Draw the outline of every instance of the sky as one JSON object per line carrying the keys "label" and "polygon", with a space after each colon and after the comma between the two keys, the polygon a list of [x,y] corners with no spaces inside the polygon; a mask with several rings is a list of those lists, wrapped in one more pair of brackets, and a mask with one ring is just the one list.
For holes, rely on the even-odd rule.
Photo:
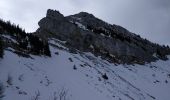
{"label": "sky", "polygon": [[34,32],[39,27],[38,25],[38,21],[44,17],[45,17],[47,9],[53,9],[58,10],[63,14],[66,16],[75,14],[80,12],[83,11],[90,13],[91,13],[97,17],[111,24],[116,24],[122,26],[132,32],[141,35],[141,37],[148,39],[153,42],[155,42],[161,44],[170,45],[170,0],[0,0],[0,18],[5,20],[9,20],[14,23],[18,24],[28,32]]}

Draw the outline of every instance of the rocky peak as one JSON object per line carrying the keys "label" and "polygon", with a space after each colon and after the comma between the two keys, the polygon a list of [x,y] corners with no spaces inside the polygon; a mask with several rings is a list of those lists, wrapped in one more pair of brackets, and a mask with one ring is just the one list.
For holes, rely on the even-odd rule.
{"label": "rocky peak", "polygon": [[55,10],[49,9],[47,11],[46,17],[47,17],[55,19],[63,19],[64,18],[63,13],[62,15],[59,11]]}
{"label": "rocky peak", "polygon": [[[153,43],[145,39],[142,39],[141,37],[130,32],[124,28],[120,26],[116,25],[112,25],[105,22],[98,18],[97,18],[91,14],[85,12],[81,12],[77,14],[65,17],[58,11],[49,9],[47,12],[47,16],[39,21],[39,26],[40,26],[36,33],[40,36],[46,38],[46,39],[55,38],[66,41],[67,46],[82,51],[86,51],[91,52],[98,56],[101,56],[112,61],[120,63],[141,63],[154,61],[159,58],[166,58],[166,54],[170,54],[170,49],[168,49],[159,45]],[[154,56],[155,53],[158,56]]]}
{"label": "rocky peak", "polygon": [[89,17],[93,18],[94,16],[95,15],[85,12],[81,12],[79,13],[74,15],[74,16],[82,18],[91,18]]}
{"label": "rocky peak", "polygon": [[49,9],[47,11],[46,17],[42,18],[38,23],[39,27],[36,32],[36,34],[45,39],[52,38],[50,37],[55,37],[59,38],[63,40],[67,38],[71,32],[72,33],[76,28],[76,26],[71,23],[66,19],[68,18],[63,17],[65,16],[58,11]]}
{"label": "rocky peak", "polygon": [[80,13],[73,15],[67,16],[67,19],[74,21],[81,22],[82,24],[86,26],[91,25],[95,27],[100,27],[106,25],[106,22],[103,21],[97,18],[92,14],[85,12],[80,12]]}

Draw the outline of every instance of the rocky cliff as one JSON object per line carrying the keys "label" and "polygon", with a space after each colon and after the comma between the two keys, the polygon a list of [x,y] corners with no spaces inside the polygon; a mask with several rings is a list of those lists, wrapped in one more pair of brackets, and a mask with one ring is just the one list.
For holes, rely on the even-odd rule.
{"label": "rocky cliff", "polygon": [[47,40],[54,38],[67,42],[64,44],[72,49],[87,52],[92,52],[96,55],[106,59],[112,62],[119,63],[135,63],[144,64],[145,62],[149,62],[154,61],[158,59],[162,59],[166,60],[166,55],[170,54],[170,50],[168,46],[162,46],[158,45],[140,37],[140,36],[130,32],[126,29],[120,26],[116,25],[112,25],[105,22],[97,18],[93,15],[85,12],[81,12],[77,14],[69,16],[64,16],[58,11],[53,10],[49,9],[45,18],[41,19],[38,24],[39,24],[39,28],[36,32],[37,35]]}

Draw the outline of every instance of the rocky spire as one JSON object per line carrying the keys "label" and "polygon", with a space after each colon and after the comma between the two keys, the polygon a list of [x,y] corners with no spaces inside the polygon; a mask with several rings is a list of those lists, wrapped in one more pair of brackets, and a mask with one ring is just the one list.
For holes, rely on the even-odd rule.
{"label": "rocky spire", "polygon": [[60,12],[56,10],[48,9],[47,12],[46,17],[60,20],[64,18],[64,15],[60,13]]}

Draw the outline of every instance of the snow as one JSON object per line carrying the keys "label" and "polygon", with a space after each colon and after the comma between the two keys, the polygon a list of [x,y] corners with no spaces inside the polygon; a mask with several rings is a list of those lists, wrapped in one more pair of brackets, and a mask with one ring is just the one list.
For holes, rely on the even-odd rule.
{"label": "snow", "polygon": [[[53,44],[57,44],[55,43],[58,42],[65,44],[67,41],[63,41],[53,38],[52,38],[48,41],[53,41]],[[55,41],[56,41],[57,42],[55,42]]]}
{"label": "snow", "polygon": [[83,19],[81,18],[72,16],[72,18],[78,21],[81,21]]}
{"label": "snow", "polygon": [[[51,46],[50,49],[52,53],[52,57],[38,56],[30,55],[34,59],[29,58],[25,58],[17,55],[7,50],[5,50],[4,58],[0,60],[0,82],[2,82],[5,87],[5,91],[3,100],[32,100],[37,95],[39,90],[39,100],[55,100],[55,95],[57,98],[62,90],[66,91],[66,99],[69,100],[155,100],[169,100],[170,96],[170,60],[166,61],[161,60],[144,65],[128,65],[124,64],[116,65],[108,62],[100,57],[96,57],[90,52],[86,53],[82,53],[72,54],[62,45],[62,41],[50,40],[50,43],[57,46]],[[101,77],[106,73],[108,80]],[[7,81],[11,76],[11,86]],[[59,49],[58,47],[63,48],[65,49]],[[75,65],[76,69],[73,68]],[[58,54],[55,53],[58,52]]]}
{"label": "snow", "polygon": [[157,58],[157,54],[155,53],[154,52],[153,57]]}
{"label": "snow", "polygon": [[10,40],[14,43],[19,43],[9,35],[7,35],[3,34],[2,37],[3,37]]}
{"label": "snow", "polygon": [[88,30],[84,25],[78,22],[75,22],[76,25],[80,28],[84,30]]}
{"label": "snow", "polygon": [[105,37],[105,34],[101,33],[99,34],[104,37]]}
{"label": "snow", "polygon": [[94,50],[94,47],[91,43],[90,48]]}
{"label": "snow", "polygon": [[74,21],[70,21],[71,23],[75,23],[78,27],[84,30],[89,30],[85,27],[87,26],[84,26],[81,22],[82,19],[78,17],[73,17],[72,18],[76,20]]}

